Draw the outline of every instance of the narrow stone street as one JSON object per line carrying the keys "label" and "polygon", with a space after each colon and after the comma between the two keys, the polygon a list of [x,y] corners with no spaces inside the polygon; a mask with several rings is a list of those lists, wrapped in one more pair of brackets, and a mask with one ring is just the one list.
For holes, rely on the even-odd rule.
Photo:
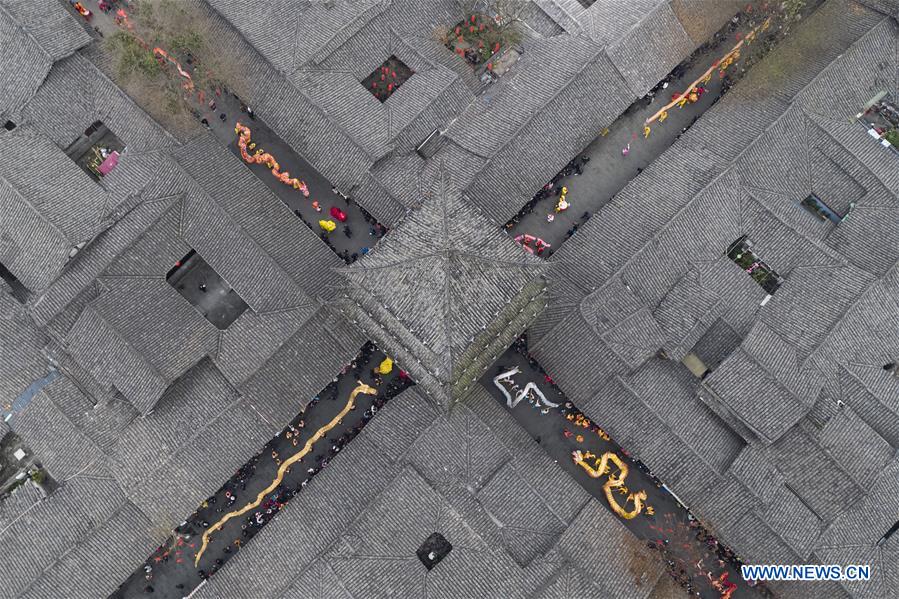
{"label": "narrow stone street", "polygon": [[[358,204],[339,194],[328,180],[266,125],[258,116],[247,112],[245,103],[227,90],[218,90],[214,94],[204,95],[201,103],[195,92],[193,109],[197,111],[198,124],[205,120],[210,132],[233,153],[240,158],[235,127],[238,122],[250,128],[252,142],[256,144],[250,154],[260,150],[270,153],[278,162],[282,170],[301,180],[308,186],[309,196],[279,181],[264,164],[245,164],[258,178],[314,232],[320,236],[338,256],[350,264],[366,253],[388,230]],[[94,13],[88,23],[71,8],[70,10],[92,35],[106,39],[122,29],[115,21],[116,12],[119,8],[128,12],[132,8],[125,2],[119,2],[115,11],[103,12],[99,7],[99,0],[83,0],[82,4]],[[337,227],[328,233],[319,226],[320,220],[331,220]],[[330,213],[334,207],[345,215],[345,221],[341,221]],[[190,65],[184,65],[187,71],[191,71]]]}
{"label": "narrow stone street", "polygon": [[[604,132],[597,132],[598,136],[570,163],[571,173],[549,182],[546,197],[540,199],[540,193],[505,225],[512,237],[529,234],[551,245],[540,254],[547,258],[598,210],[606,204],[646,167],[657,159],[670,147],[747,72],[747,65],[756,61],[784,36],[776,18],[772,19],[772,25],[751,44],[742,46],[740,59],[721,76],[714,71],[697,102],[670,109],[664,122],[652,122],[650,137],[644,138],[644,122],[672,100],[672,94],[682,92],[762,21],[760,9],[741,12],[710,40],[674,70],[645,97],[635,102]],[[567,190],[568,209],[560,212],[554,211],[563,185]],[[820,2],[809,2],[802,11],[805,16],[813,11]],[[549,214],[553,214],[553,222],[546,220]]]}
{"label": "narrow stone street", "polygon": [[[614,466],[606,477],[594,478],[572,458],[574,452],[600,457],[610,452],[615,454],[627,468],[624,492],[613,489],[613,495],[624,510],[632,511],[634,505],[626,495],[646,492],[645,506],[636,517],[619,519],[636,537],[658,552],[667,572],[689,593],[709,599],[725,597],[749,599],[769,596],[763,586],[751,586],[741,578],[738,560],[710,534],[643,464],[633,458],[601,429],[602,422],[593,423],[582,414],[551,381],[536,362],[527,356],[523,341],[519,341],[505,352],[481,380],[492,396],[511,412],[517,421],[553,459],[563,469],[598,501],[615,513],[606,497],[603,486],[607,479],[624,474],[623,468],[616,473]],[[515,404],[516,397],[531,383],[545,396],[545,402],[535,393]],[[508,378],[495,384],[493,378],[516,369],[520,371]],[[505,386],[512,404],[499,387]]]}
{"label": "narrow stone street", "polygon": [[[339,194],[317,170],[280,138],[258,117],[251,118],[245,110],[241,110],[241,100],[225,92],[214,98],[216,109],[212,111],[207,104],[201,111],[202,117],[208,121],[212,133],[236,155],[240,157],[235,126],[239,122],[251,129],[251,141],[257,145],[251,154],[260,149],[273,155],[283,170],[304,181],[308,188],[309,196],[280,182],[264,164],[250,164],[246,165],[259,179],[311,229],[322,237],[331,248],[348,263],[352,263],[367,252],[387,230],[358,204]],[[318,224],[320,220],[330,220],[337,226],[333,232],[324,232]],[[346,220],[342,222],[330,214],[333,207],[345,214]],[[221,114],[227,115],[225,121],[220,118]],[[313,202],[317,203],[319,210],[315,208]]]}
{"label": "narrow stone street", "polygon": [[[308,406],[227,481],[175,530],[174,534],[147,559],[113,594],[113,598],[144,597],[179,599],[188,595],[207,578],[213,575],[287,505],[291,498],[313,481],[314,476],[376,415],[378,408],[412,383],[395,365],[389,375],[375,376],[372,371],[386,356],[369,343],[361,351],[358,357],[310,402]],[[203,548],[203,533],[230,513],[255,503],[259,494],[277,480],[280,465],[302,450],[321,428],[325,435],[312,443],[310,451],[284,472],[282,480],[255,505],[243,514],[229,519],[209,537],[208,547]],[[377,389],[377,396],[359,392],[355,397],[355,406],[340,417],[359,381]]]}

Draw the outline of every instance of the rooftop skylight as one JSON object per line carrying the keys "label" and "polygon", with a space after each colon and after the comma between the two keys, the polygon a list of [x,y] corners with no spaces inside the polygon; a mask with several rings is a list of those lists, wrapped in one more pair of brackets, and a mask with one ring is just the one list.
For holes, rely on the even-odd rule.
{"label": "rooftop skylight", "polygon": [[404,83],[414,74],[414,71],[393,54],[361,82],[379,101],[384,102]]}
{"label": "rooftop skylight", "polygon": [[751,248],[751,244],[745,235],[734,242],[727,251],[727,256],[739,266],[757,282],[767,293],[772,294],[779,288],[783,280],[777,273],[761,260]]}
{"label": "rooftop skylight", "polygon": [[88,174],[97,181],[109,173],[117,166],[119,157],[125,147],[123,142],[105,125],[100,121],[96,121],[66,149],[66,154]]}
{"label": "rooftop skylight", "polygon": [[226,329],[249,307],[239,295],[195,251],[191,250],[183,259],[178,261],[167,275],[167,281],[210,322],[222,331]]}
{"label": "rooftop skylight", "polygon": [[453,548],[451,543],[439,532],[435,532],[426,539],[419,548],[416,553],[418,557],[428,570],[430,570],[449,554]]}
{"label": "rooftop skylight", "polygon": [[827,206],[818,196],[813,193],[801,201],[800,204],[804,209],[822,221],[829,221],[837,224],[841,222],[842,218]]}

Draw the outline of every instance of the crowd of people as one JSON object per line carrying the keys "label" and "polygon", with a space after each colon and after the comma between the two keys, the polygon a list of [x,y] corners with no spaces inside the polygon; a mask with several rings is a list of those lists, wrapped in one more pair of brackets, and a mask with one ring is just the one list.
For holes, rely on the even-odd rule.
{"label": "crowd of people", "polygon": [[[332,251],[344,260],[348,264],[355,262],[361,255],[366,255],[379,239],[387,233],[388,228],[380,223],[360,206],[356,205],[365,222],[362,233],[357,236],[353,245],[356,252],[348,249],[338,250],[330,235],[338,229],[336,223],[331,227],[326,228],[321,226],[321,220],[316,226],[305,218],[299,209],[293,209],[294,214],[312,230],[319,230],[319,236]],[[351,224],[346,221],[346,216],[342,221],[341,233],[348,239],[352,239],[356,233]],[[331,190],[337,195],[341,195],[347,210],[355,205],[352,199],[339,193],[335,188]],[[337,209],[345,215],[344,211],[334,206],[331,210]]]}
{"label": "crowd of people", "polygon": [[[669,515],[664,523],[650,527],[658,537],[647,541],[646,545],[649,549],[660,552],[665,565],[666,573],[690,595],[700,597],[704,595],[703,590],[710,589],[722,599],[729,599],[738,588],[736,583],[731,580],[731,572],[739,572],[742,563],[732,550],[721,544],[716,537],[703,526],[689,511],[687,524]],[[747,581],[748,586],[754,587],[763,596],[770,596],[768,589],[754,581]]]}
{"label": "crowd of people", "polygon": [[[582,174],[584,165],[590,160],[589,156],[583,155],[574,158],[558,173],[536,193],[510,221],[504,226],[508,229],[514,228],[521,220],[525,216],[534,211],[540,202],[550,199],[552,199],[554,204],[558,204],[558,199],[565,193],[567,197],[567,189],[562,183],[563,180],[571,176],[578,176]],[[568,201],[566,196],[566,203],[571,204]]]}
{"label": "crowd of people", "polygon": [[[670,494],[670,499],[647,506],[642,515],[645,519],[642,528],[648,527],[649,537],[638,531],[634,533],[646,540],[647,547],[660,552],[668,574],[691,595],[708,597],[710,592],[723,599],[729,599],[736,588],[732,578],[734,572],[739,573],[741,562],[733,552],[717,540],[676,497]],[[540,410],[542,414],[559,412],[565,422],[558,434],[572,442],[598,450],[612,450],[627,457],[628,465],[638,470],[661,494],[666,486],[644,463],[616,444],[604,430],[569,401],[553,379],[528,351],[526,334],[513,343],[513,349],[525,358],[533,373],[531,380],[543,380],[544,389],[552,389],[552,397],[560,406],[554,410]],[[512,369],[512,364],[497,365],[500,372]],[[760,586],[758,589],[764,596],[768,591]],[[590,441],[588,437],[598,437],[600,446],[596,440]],[[542,436],[536,436],[537,443],[542,443]],[[665,503],[672,505],[667,509]]]}
{"label": "crowd of people", "polygon": [[[291,422],[257,454],[239,468],[217,492],[202,503],[194,514],[174,529],[172,537],[154,551],[141,570],[144,594],[157,593],[155,577],[168,564],[176,565],[193,563],[201,533],[224,515],[255,499],[258,491],[254,490],[253,483],[257,477],[268,482],[271,471],[316,433],[307,423],[317,420],[316,407],[321,403],[331,403],[339,400],[339,385],[343,377],[368,381],[380,389],[377,396],[367,396],[366,407],[354,406],[355,417],[346,418],[342,428],[333,431],[319,442],[314,451],[299,461],[280,484],[264,498],[257,508],[234,522],[240,522],[240,529],[230,532],[231,540],[219,546],[218,555],[206,567],[196,569],[196,576],[201,580],[207,579],[218,571],[229,557],[251,539],[336,456],[342,451],[386,403],[413,383],[406,372],[394,368],[388,375],[378,371],[378,366],[383,363],[383,357],[370,342],[319,394],[315,395]],[[186,583],[182,580],[173,585],[178,591],[195,587],[197,583]],[[178,577],[169,571],[160,578],[169,585]],[[224,530],[217,533],[221,540],[227,538]]]}

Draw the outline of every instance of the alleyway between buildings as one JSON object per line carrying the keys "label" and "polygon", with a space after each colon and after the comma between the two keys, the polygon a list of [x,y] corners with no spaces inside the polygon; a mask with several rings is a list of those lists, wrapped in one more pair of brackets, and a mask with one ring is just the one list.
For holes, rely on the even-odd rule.
{"label": "alleyway between buildings", "polygon": [[[173,535],[150,556],[145,563],[126,580],[112,597],[122,598],[146,596],[161,599],[179,599],[187,596],[208,577],[213,575],[287,505],[313,478],[375,415],[379,407],[411,384],[396,365],[388,375],[375,375],[372,371],[386,356],[370,344],[363,347],[358,357],[275,437],[244,465],[175,530]],[[327,433],[312,444],[310,451],[283,473],[283,480],[263,496],[260,503],[239,516],[228,519],[211,535],[204,551],[203,534],[231,512],[255,504],[258,495],[278,479],[280,466],[303,449],[320,429]],[[339,418],[360,381],[375,388],[377,396],[364,392],[355,395],[355,406]]]}
{"label": "alleyway between buildings", "polygon": [[[766,54],[785,35],[777,18],[772,18],[771,26],[752,42],[741,47],[741,58],[721,74],[714,72],[696,102],[669,109],[666,120],[651,123],[649,137],[644,137],[644,122],[672,100],[672,95],[683,91],[764,20],[759,10],[739,13],[732,21],[676,68],[645,97],[632,104],[607,130],[597,132],[597,137],[569,164],[568,173],[562,172],[505,226],[511,236],[532,235],[551,245],[540,254],[547,258],[596,212],[668,149],[747,72],[749,67]],[[559,212],[555,211],[562,187],[567,187],[568,210]],[[808,2],[801,13],[806,15],[814,11],[821,2]],[[548,222],[547,215],[553,215],[553,222]]]}
{"label": "alleyway between buildings", "polygon": [[[301,180],[307,185],[309,195],[305,196],[302,192],[280,182],[265,164],[245,164],[258,178],[314,232],[320,236],[338,256],[351,263],[368,252],[387,231],[387,227],[380,224],[358,204],[340,194],[326,178],[275,133],[259,118],[249,112],[245,103],[239,98],[226,90],[219,90],[216,94],[195,102],[193,107],[198,118],[221,143],[239,157],[238,138],[235,128],[238,122],[250,128],[252,143],[256,144],[249,154],[261,151],[271,154],[281,167],[281,171]],[[82,4],[93,13],[90,22],[94,32],[108,38],[122,29],[115,19],[115,10],[104,13],[99,7],[99,0],[82,0]],[[325,231],[318,222],[323,220],[332,222],[334,231]],[[343,215],[338,217],[331,210],[335,208]]]}
{"label": "alleyway between buildings", "polygon": [[[743,599],[765,597],[768,591],[760,586],[751,586],[741,578],[738,559],[712,536],[644,465],[631,456],[601,429],[602,423],[593,423],[571,403],[535,361],[527,355],[524,341],[520,340],[501,356],[480,381],[492,396],[511,412],[517,421],[554,460],[563,469],[598,501],[615,513],[604,492],[604,483],[615,477],[624,478],[623,490],[613,486],[612,494],[618,504],[628,512],[637,511],[629,495],[645,492],[644,506],[635,517],[619,519],[636,537],[658,552],[667,572],[689,593],[708,599],[718,599],[726,596]],[[610,452],[622,461],[627,471],[611,462],[608,474],[595,479],[573,459],[574,452],[596,456],[586,461],[590,463]],[[514,400],[532,384],[546,400],[533,391],[516,404]],[[521,372],[494,382],[495,378],[516,369]],[[499,388],[505,387],[509,398]]]}

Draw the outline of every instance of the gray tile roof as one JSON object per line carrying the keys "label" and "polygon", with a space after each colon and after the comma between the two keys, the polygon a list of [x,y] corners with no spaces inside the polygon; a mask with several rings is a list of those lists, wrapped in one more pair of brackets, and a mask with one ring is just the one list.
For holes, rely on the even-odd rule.
{"label": "gray tile roof", "polygon": [[552,512],[544,501],[516,470],[512,463],[508,462],[478,491],[478,499],[494,520],[498,522],[505,547],[519,565],[525,567],[535,559],[544,555],[556,542],[568,524]]}
{"label": "gray tile roof", "polygon": [[53,0],[39,0],[26,7],[15,1],[4,1],[0,7],[0,45],[4,56],[5,72],[4,83],[0,89],[0,115],[9,115],[14,112],[33,95],[49,72],[54,62],[70,54],[90,42],[90,37],[65,9]]}
{"label": "gray tile roof", "polygon": [[9,74],[0,92],[0,113],[7,114],[19,106],[31,96],[41,83],[52,65],[52,59],[39,45],[34,39],[26,35],[6,12],[0,14],[0,45],[11,66]]}
{"label": "gray tile roof", "polygon": [[64,481],[73,477],[101,458],[101,451],[63,408],[67,404],[78,403],[81,411],[94,408],[89,400],[68,377],[62,376],[44,387],[13,420],[14,430],[24,441],[35,456],[56,480]]}
{"label": "gray tile roof", "polygon": [[[122,575],[136,567],[153,546],[147,518],[126,501],[119,487],[100,466],[97,470],[73,477],[50,497],[27,506],[0,529],[0,542],[8,553],[0,568],[4,583],[4,597],[43,597],[51,589],[54,594],[60,591],[56,584],[64,585],[66,597],[96,597],[98,590],[103,594],[113,591],[121,581]],[[66,571],[75,575],[66,581]]]}
{"label": "gray tile roof", "polygon": [[113,472],[131,500],[154,521],[166,526],[173,526],[194,510],[199,503],[216,491],[225,480],[263,446],[283,425],[266,419],[246,401],[242,399],[208,360],[192,370],[169,389],[159,402],[151,418],[138,419],[122,430],[119,441],[110,453],[116,468]]}
{"label": "gray tile roof", "polygon": [[[585,574],[586,578],[602,589],[602,597],[619,598],[639,598],[648,597],[659,578],[665,574],[661,561],[647,559],[651,569],[643,580],[636,581],[629,567],[630,556],[622,548],[625,536],[630,534],[616,518],[597,502],[591,501],[583,509],[559,540],[558,546],[560,553]],[[642,553],[649,557],[649,550],[641,546]]]}
{"label": "gray tile roof", "polygon": [[312,303],[308,297],[281,266],[252,238],[243,229],[240,221],[223,210],[214,200],[204,193],[189,194],[185,203],[182,225],[183,239],[229,284],[254,312],[261,314],[303,308]]}
{"label": "gray tile roof", "polygon": [[[889,217],[896,206],[895,162],[890,168],[860,125],[846,122],[878,89],[896,88],[897,24],[876,13],[837,1],[825,3],[670,148],[617,195],[551,257],[559,272],[575,280],[556,295],[533,328],[530,349],[571,399],[667,482],[745,561],[781,564],[851,555],[835,553],[827,531],[864,526],[848,519],[860,503],[871,509],[880,531],[896,522],[892,503],[873,507],[896,454],[898,381],[882,370],[899,348],[895,333],[897,268],[890,236],[897,232]],[[673,361],[693,351],[712,369],[701,385],[681,366],[651,358],[641,365],[613,352],[603,343],[605,331],[646,308],[662,333],[662,346]],[[747,233],[756,253],[786,280],[773,298],[723,254],[729,244]],[[845,211],[855,201],[850,218],[834,226],[821,223],[796,205],[811,192],[830,198],[835,210]],[[850,80],[851,95],[835,104],[825,101],[826,90]],[[864,466],[846,468],[856,455],[869,455]],[[825,27],[835,32],[822,40]]]}
{"label": "gray tile roof", "polygon": [[[58,275],[75,245],[90,240],[98,230],[106,213],[106,195],[103,189],[47,138],[33,128],[26,125],[0,135],[0,152],[8,158],[0,167],[0,193],[4,206],[3,212],[7,215],[1,232],[3,252],[2,261],[28,288],[43,289]],[[46,174],[52,172],[55,176],[49,180]],[[24,161],[31,168],[21,168]]]}
{"label": "gray tile roof", "polygon": [[[232,0],[211,0],[210,4],[238,28],[247,40],[251,43],[281,72],[289,74],[308,62],[318,63],[354,34],[370,20],[387,7],[388,3],[378,0],[366,0],[360,3],[343,0],[327,5],[310,4],[303,7],[301,11],[285,2],[272,5],[264,11],[248,11],[243,3]],[[285,39],[294,39],[294,44],[284,44]]]}
{"label": "gray tile roof", "polygon": [[[244,382],[239,385],[240,393],[269,420],[284,425],[347,364],[355,357],[366,340],[361,332],[340,316],[323,309],[311,317],[288,339]],[[244,362],[254,365],[258,357],[250,356],[242,358]],[[229,368],[222,369],[230,376]]]}
{"label": "gray tile roof", "polygon": [[[368,256],[346,271],[353,308],[332,299],[339,286],[320,287],[340,262],[234,155],[206,134],[179,144],[141,111],[76,48],[86,39],[79,23],[42,0],[32,13],[17,4],[0,13],[0,41],[16,64],[0,106],[19,126],[9,137],[44,161],[52,159],[91,123],[100,118],[129,146],[120,166],[91,194],[44,202],[38,185],[28,198],[63,234],[95,239],[68,263],[54,266],[25,309],[0,290],[0,345],[7,402],[46,371],[45,350],[64,375],[37,395],[13,423],[63,488],[40,504],[31,483],[0,506],[0,536],[15,556],[1,573],[12,595],[89,597],[108,592],[150,551],[149,524],[179,522],[338,372],[371,334],[420,384],[387,404],[370,425],[198,595],[377,597],[389,591],[411,597],[656,597],[667,591],[657,578],[636,584],[615,539],[624,529],[544,453],[480,385],[448,393],[461,402],[448,416],[430,401],[456,373],[471,379],[549,300],[550,308],[530,330],[530,349],[574,401],[661,477],[744,558],[755,561],[839,560],[879,563],[875,590],[894,588],[896,542],[873,546],[896,519],[899,382],[881,368],[896,356],[899,277],[895,219],[899,178],[894,159],[847,118],[882,88],[896,88],[896,23],[849,0],[829,0],[555,254],[551,293],[543,293],[542,268],[477,213],[503,222],[604,126],[730,16],[736,2],[641,0],[624,7],[602,0],[585,10],[573,0],[534,2],[520,62],[483,96],[473,71],[431,36],[434,27],[461,18],[456,2],[373,2],[251,8],[222,0],[211,1],[214,30],[246,60],[248,101],[282,138],[393,230]],[[215,330],[164,282],[165,272],[193,247],[252,305],[226,332]],[[786,281],[773,299],[722,253],[742,234]],[[392,53],[416,72],[384,105],[371,98],[358,81]],[[428,574],[413,553],[435,529],[458,541],[451,555]],[[820,223],[795,204],[811,192],[849,218],[837,225]],[[413,149],[436,128],[445,132],[438,156],[426,162]],[[703,385],[677,360],[691,351],[712,368]],[[847,589],[822,586],[821,596],[841,596]],[[61,159],[50,167],[78,175]]]}
{"label": "gray tile roof", "polygon": [[[502,224],[519,211],[526,201],[571,159],[572,149],[585,147],[598,130],[612,122],[632,101],[630,95],[622,92],[626,85],[601,46],[586,38],[564,35],[537,42],[524,54],[506,80],[499,81],[499,89],[488,105],[474,104],[450,128],[447,135],[468,152],[484,159],[484,164],[466,190],[466,195],[493,220]],[[584,103],[583,98],[597,94],[608,99],[604,102]]]}
{"label": "gray tile roof", "polygon": [[[226,221],[231,220],[243,230],[243,236],[251,238],[244,242],[254,258],[267,263],[275,262],[269,267],[280,269],[290,280],[283,283],[254,281],[263,288],[258,291],[246,290],[248,294],[272,289],[272,285],[290,283],[292,287],[301,287],[301,292],[295,289],[290,292],[301,296],[289,298],[302,304],[302,291],[310,296],[321,295],[321,279],[335,267],[343,264],[315,233],[294,216],[289,208],[236,156],[209,135],[201,135],[176,151],[176,159],[187,174],[218,207],[214,222],[219,226],[229,226]],[[238,261],[237,256],[225,257],[236,252],[232,250],[209,259]],[[227,194],[220,184],[223,178],[229,179]],[[236,280],[226,277],[228,281],[238,288]],[[188,227],[192,213],[188,208]],[[267,301],[278,301],[277,297]]]}
{"label": "gray tile roof", "polygon": [[125,578],[141,563],[160,540],[153,532],[151,521],[130,502],[126,501],[111,513],[107,519],[69,551],[61,556],[33,581],[21,597],[35,599],[62,595],[72,599],[88,599],[112,593]]}
{"label": "gray tile roof", "polygon": [[[619,596],[637,596],[632,576],[622,569],[605,564],[604,549],[582,546],[569,564],[556,548],[566,534],[570,548],[583,536],[622,534],[625,530],[518,428],[512,427],[512,417],[480,386],[448,416],[438,414],[414,387],[386,404],[354,441],[335,458],[290,505],[197,594],[201,597],[217,597],[227,588],[229,593],[251,593],[257,597],[326,596],[337,587],[350,599],[400,595],[404,597],[531,597],[539,594],[562,578],[576,577],[594,593],[616,591]],[[426,537],[438,530],[455,546],[447,558],[428,572],[414,554]],[[395,429],[400,438],[388,441],[388,431]],[[521,449],[514,457],[503,447]],[[395,426],[412,413],[407,425]],[[595,588],[586,580],[599,579]],[[600,586],[609,578],[614,586]]]}
{"label": "gray tile roof", "polygon": [[657,7],[641,18],[640,22],[629,33],[610,45],[608,51],[609,57],[624,77],[635,96],[642,96],[662,79],[698,45],[689,36],[668,2],[660,2]]}
{"label": "gray tile roof", "polygon": [[[29,304],[29,312],[38,324],[45,325],[61,312],[109,266],[117,259],[124,261],[129,259],[121,256],[124,251],[135,243],[142,233],[173,206],[176,199],[168,194],[168,190],[161,190],[162,195],[157,197],[148,190],[141,196],[146,200],[127,214],[112,227],[103,232],[89,245],[71,260],[61,275],[44,291],[34,295]],[[138,259],[142,266],[129,267],[129,271],[150,275],[151,269],[145,264],[151,264],[166,257],[168,253],[160,242],[153,240],[143,251],[143,257]],[[162,167],[160,177],[169,177],[173,173]],[[166,261],[168,269],[172,261]],[[126,274],[116,270],[116,274]]]}
{"label": "gray tile roof", "polygon": [[[711,402],[713,406],[721,402],[729,416],[748,428],[750,432],[765,442],[771,443],[801,418],[812,403],[792,390],[762,363],[742,348],[737,348],[705,382],[705,389],[712,393],[711,397],[704,395],[703,399]],[[789,361],[792,357],[782,340],[778,342],[783,353],[782,359]],[[773,340],[773,335],[764,336]],[[806,378],[815,378],[811,373]]]}
{"label": "gray tile roof", "polygon": [[[6,207],[4,212],[12,216],[0,232],[2,261],[30,289],[41,293],[59,276],[68,262],[69,253],[78,244],[88,242],[134,207],[130,197],[138,192],[159,172],[162,159],[155,151],[174,144],[173,138],[154,122],[119,89],[82,56],[75,54],[57,62],[41,84],[16,103],[15,112],[11,117],[18,126],[0,137],[0,144],[8,146],[4,155],[26,161],[34,167],[25,169],[10,161],[0,173],[0,199]],[[96,120],[101,120],[126,144],[119,166],[99,184],[93,180],[62,152]],[[39,175],[48,171],[59,176],[51,183]],[[46,10],[60,10],[66,23],[73,18],[61,7]],[[66,31],[62,28],[58,43],[64,47]],[[48,21],[39,27],[48,27],[54,23],[48,12]],[[80,25],[73,21],[72,26],[85,35]],[[28,88],[20,82],[16,89]]]}
{"label": "gray tile roof", "polygon": [[[374,503],[350,526],[329,564],[353,597],[389,596],[396,592],[405,597],[511,597],[522,596],[514,576],[517,568],[509,557],[493,550],[446,500],[413,470],[407,468],[400,473]],[[454,546],[449,555],[432,570],[428,571],[414,553],[428,536],[435,531],[440,533]]]}
{"label": "gray tile roof", "polygon": [[[454,24],[464,17],[458,4],[445,0],[424,4],[397,2],[338,3],[323,7],[305,4],[299,12],[274,8],[261,14],[229,0],[209,2],[221,18],[220,31],[249,49],[240,53],[252,66],[255,111],[275,126],[280,135],[344,191],[349,190],[376,217],[390,224],[399,217],[396,202],[408,206],[415,180],[380,179],[378,160],[406,157],[435,129],[446,129],[474,166],[458,177],[474,202],[496,221],[505,222],[547,180],[570,159],[571,149],[585,146],[597,130],[608,124],[716,29],[736,10],[733,1],[722,2],[714,11],[701,11],[694,2],[644,2],[622,9],[598,1],[587,11],[574,1],[544,1],[527,8],[528,34],[521,60],[491,93],[489,102],[476,100],[470,91],[482,88],[470,68],[432,37],[435,28]],[[393,53],[416,72],[386,103],[379,104],[358,82]],[[606,100],[584,104],[583,99],[599,93]],[[319,32],[320,22],[331,24]]]}
{"label": "gray tile roof", "polygon": [[434,422],[438,414],[433,405],[413,386],[391,400],[387,407],[378,412],[378,416],[365,426],[366,438],[378,447],[381,453],[396,461],[408,452],[417,438]]}
{"label": "gray tile roof", "polygon": [[899,3],[895,0],[862,0],[861,4],[895,17],[899,16]]}
{"label": "gray tile roof", "polygon": [[37,328],[27,316],[19,303],[4,289],[0,288],[0,401],[4,405],[10,405],[30,384],[48,374],[49,366],[43,352],[48,340],[44,332]]}
{"label": "gray tile roof", "polygon": [[[468,85],[479,86],[469,68],[431,36],[434,27],[463,18],[457,4],[444,0],[425,4],[367,1],[362,4],[342,1],[328,7],[304,6],[302,11],[288,10],[291,26],[283,27],[284,14],[277,9],[247,16],[245,5],[228,1],[210,2],[221,17],[216,24],[223,36],[234,38],[235,45],[247,47],[241,54],[251,65],[254,111],[272,125],[278,134],[344,192],[350,192],[367,210],[384,223],[391,224],[402,214],[396,211],[396,198],[409,197],[410,187],[374,184],[367,175],[378,159],[413,155],[414,148],[437,127],[443,126],[473,100]],[[391,55],[396,55],[416,72],[386,103],[379,103],[359,82]],[[322,29],[322,21],[335,27]],[[274,18],[280,25],[269,26]]]}
{"label": "gray tile roof", "polygon": [[[126,145],[129,154],[140,155],[153,150],[169,148],[175,144],[175,139],[133,102],[124,91],[118,87],[84,56],[76,54],[56,63],[41,87],[21,110],[21,116],[61,148],[66,148],[84,132],[94,122],[100,120]],[[124,166],[126,156],[124,153],[120,165]]]}
{"label": "gray tile roof", "polygon": [[[288,208],[231,153],[203,135],[176,151],[177,166],[164,160],[165,169],[141,191],[142,204],[74,260],[73,269],[49,293],[34,302],[34,311],[44,320],[66,305],[94,277],[101,275],[103,293],[72,314],[72,327],[65,332],[71,351],[103,386],[119,388],[143,413],[150,410],[169,384],[205,356],[210,356],[235,385],[248,380],[319,308],[304,289],[327,297],[328,291],[317,282],[339,261],[320,239],[291,214]],[[163,280],[172,265],[194,248],[252,307],[226,332],[219,332]],[[227,195],[218,188],[222,176],[231,181]],[[95,341],[112,334],[112,345]]]}
{"label": "gray tile roof", "polygon": [[[448,406],[454,393],[449,387],[458,383],[468,367],[467,358],[474,340],[486,334],[501,335],[494,322],[508,318],[509,307],[521,303],[522,310],[532,302],[530,294],[541,293],[541,260],[525,253],[504,234],[494,229],[477,211],[466,205],[446,172],[440,172],[436,181],[430,182],[435,188],[434,194],[376,245],[371,253],[341,271],[349,282],[347,312],[351,319],[369,318],[370,334],[385,337],[396,336],[403,340],[399,351],[409,352],[414,362],[400,360],[408,368],[422,370],[437,381],[427,389]],[[383,341],[391,351],[395,342]],[[482,340],[486,347],[492,339]]]}
{"label": "gray tile roof", "polygon": [[[839,387],[838,398],[847,405],[893,447],[899,447],[899,400],[895,399],[896,395],[885,385],[888,394],[880,398],[876,392],[866,387],[865,380],[854,375],[845,368],[840,368],[837,379]],[[862,369],[872,375],[872,380],[882,379],[882,370],[875,366]]]}
{"label": "gray tile roof", "polygon": [[5,15],[14,20],[40,47],[54,62],[61,59],[90,43],[92,39],[71,13],[52,0],[36,0],[27,4],[10,0],[4,0],[0,5]]}
{"label": "gray tile roof", "polygon": [[[281,596],[309,565],[336,541],[341,533],[390,482],[399,470],[388,461],[366,438],[364,430],[322,470],[302,493],[298,494],[278,516],[257,534],[253,543],[229,560],[228,567],[221,570],[196,596],[210,599],[220,597],[224,588],[228,594],[265,598]],[[279,558],[273,559],[272,550]],[[334,496],[342,499],[335,503]]]}
{"label": "gray tile roof", "polygon": [[136,278],[111,277],[102,279],[106,290],[86,308],[67,337],[68,350],[100,381],[121,391],[133,404],[138,411],[144,414],[152,410],[166,388],[205,356],[213,352],[218,341],[219,332],[162,278]]}

